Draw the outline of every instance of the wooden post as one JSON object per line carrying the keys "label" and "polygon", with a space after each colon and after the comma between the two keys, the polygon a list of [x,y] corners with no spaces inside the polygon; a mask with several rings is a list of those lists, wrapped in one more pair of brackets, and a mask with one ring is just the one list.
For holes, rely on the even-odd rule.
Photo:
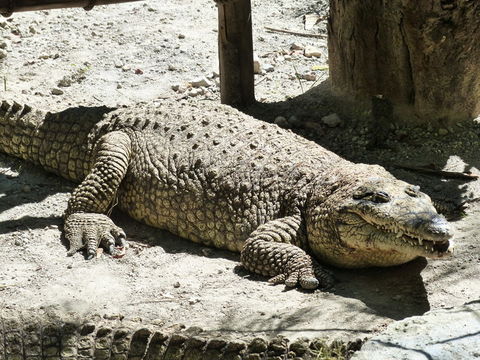
{"label": "wooden post", "polygon": [[0,0],[0,13],[4,16],[10,16],[12,13],[17,12],[41,10],[64,8],[83,7],[89,10],[97,5],[104,5],[136,1],[141,1],[139,0]]}
{"label": "wooden post", "polygon": [[222,0],[217,2],[218,8],[218,42],[220,77],[221,103],[239,107],[246,106],[255,102],[254,89],[253,56],[251,5],[251,0]]}

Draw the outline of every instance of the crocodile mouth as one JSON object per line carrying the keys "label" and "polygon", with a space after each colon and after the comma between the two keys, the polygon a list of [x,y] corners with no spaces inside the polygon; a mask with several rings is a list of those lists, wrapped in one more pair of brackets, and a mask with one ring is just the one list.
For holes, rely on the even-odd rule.
{"label": "crocodile mouth", "polygon": [[394,235],[399,244],[402,248],[405,246],[419,253],[418,255],[431,258],[439,258],[451,255],[454,249],[453,242],[450,235],[442,234],[427,233],[422,235],[403,230],[398,227],[392,229],[387,226],[383,226],[376,224],[371,224],[381,232],[391,235]]}

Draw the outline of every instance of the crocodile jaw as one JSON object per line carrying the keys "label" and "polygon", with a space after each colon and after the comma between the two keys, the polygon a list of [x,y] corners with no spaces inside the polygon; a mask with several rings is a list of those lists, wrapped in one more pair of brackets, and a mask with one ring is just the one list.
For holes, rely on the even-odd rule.
{"label": "crocodile jaw", "polygon": [[407,262],[418,257],[440,258],[452,255],[454,246],[452,239],[452,232],[445,220],[435,228],[435,220],[430,224],[426,224],[425,228],[430,228],[429,232],[403,228],[398,223],[379,225],[367,221],[359,215],[350,213],[342,216],[342,220],[337,226],[340,242],[348,249],[349,255],[340,261],[344,264],[336,264],[347,267],[390,266]]}

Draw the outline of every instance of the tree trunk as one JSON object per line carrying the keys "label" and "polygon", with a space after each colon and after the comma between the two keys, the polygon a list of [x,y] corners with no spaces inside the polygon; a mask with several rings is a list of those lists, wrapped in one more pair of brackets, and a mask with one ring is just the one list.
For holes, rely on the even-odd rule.
{"label": "tree trunk", "polygon": [[329,43],[330,76],[333,89],[342,95],[352,97],[357,100],[368,99],[375,95],[382,95],[393,103],[395,116],[402,119],[446,125],[477,116],[480,112],[480,0],[330,0]]}

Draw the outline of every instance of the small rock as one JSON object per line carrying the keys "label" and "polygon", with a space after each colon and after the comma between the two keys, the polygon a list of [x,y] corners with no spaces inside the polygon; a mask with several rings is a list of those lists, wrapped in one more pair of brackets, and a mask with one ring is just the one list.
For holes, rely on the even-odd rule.
{"label": "small rock", "polygon": [[173,286],[175,288],[179,288],[181,286],[179,282],[178,281],[174,283]]}
{"label": "small rock", "polygon": [[317,77],[315,73],[312,72],[312,73],[299,74],[299,77],[302,79],[309,81],[315,81]]}
{"label": "small rock", "polygon": [[69,87],[71,86],[73,81],[71,77],[68,76],[64,76],[57,84],[57,86],[62,87]]}
{"label": "small rock", "polygon": [[289,123],[285,117],[281,116],[277,116],[274,121],[275,124],[283,128],[285,128],[287,129],[291,127]]}
{"label": "small rock", "polygon": [[190,89],[187,94],[187,95],[191,97],[195,97],[199,95],[203,94],[203,89],[201,88],[193,88],[195,89]]}
{"label": "small rock", "polygon": [[123,87],[119,82],[116,87],[118,89],[124,88]]}
{"label": "small rock", "polygon": [[185,39],[185,35],[183,34],[179,34],[178,37],[180,39]]}
{"label": "small rock", "polygon": [[322,55],[322,53],[320,49],[316,47],[310,45],[305,47],[304,54],[307,57],[321,57]]}
{"label": "small rock", "polygon": [[192,297],[188,299],[189,304],[192,305],[196,303],[200,302],[200,299],[196,297]]}
{"label": "small rock", "polygon": [[207,78],[203,77],[195,79],[191,81],[190,82],[191,86],[195,88],[203,87],[207,87],[212,86],[212,84]]}
{"label": "small rock", "polygon": [[22,246],[22,241],[18,239],[17,238],[14,242],[15,246]]}
{"label": "small rock", "polygon": [[10,46],[10,42],[6,40],[0,40],[0,49],[6,49]]}
{"label": "small rock", "polygon": [[336,113],[333,113],[326,116],[322,117],[321,121],[328,126],[333,128],[341,124],[342,121]]}
{"label": "small rock", "polygon": [[171,84],[171,89],[174,91],[178,91],[180,87],[180,85],[178,84],[173,84],[172,86]]}
{"label": "small rock", "polygon": [[32,34],[36,34],[37,31],[36,30],[34,26],[32,25],[30,25],[29,28],[29,32]]}
{"label": "small rock", "polygon": [[123,66],[123,64],[122,63],[117,61],[117,62],[114,63],[114,66],[117,68],[122,68]]}
{"label": "small rock", "polygon": [[22,187],[22,191],[26,193],[32,192],[31,191],[31,187],[29,185],[25,185]]}
{"label": "small rock", "polygon": [[302,123],[297,117],[298,116],[293,115],[289,117],[288,122],[292,127],[300,127]]}
{"label": "small rock", "polygon": [[254,73],[257,74],[261,74],[262,72],[262,66],[258,57],[255,53],[254,55],[253,62],[254,69]]}
{"label": "small rock", "polygon": [[443,136],[447,135],[448,134],[448,130],[444,128],[440,128],[439,130],[438,128],[438,135]]}
{"label": "small rock", "polygon": [[0,59],[3,59],[7,57],[7,53],[4,49],[0,49]]}
{"label": "small rock", "polygon": [[60,95],[64,94],[64,91],[58,88],[54,88],[51,90],[51,94],[54,95]]}
{"label": "small rock", "polygon": [[211,256],[213,253],[212,249],[208,248],[202,248],[201,251],[204,256]]}
{"label": "small rock", "polygon": [[169,64],[167,68],[168,68],[169,71],[176,71],[177,69],[174,65],[170,64]]}
{"label": "small rock", "polygon": [[264,64],[263,68],[265,72],[273,72],[274,70],[274,66],[271,64],[268,63]]}
{"label": "small rock", "polygon": [[292,43],[290,47],[291,50],[304,50],[305,48],[305,46],[303,44],[299,43]]}

